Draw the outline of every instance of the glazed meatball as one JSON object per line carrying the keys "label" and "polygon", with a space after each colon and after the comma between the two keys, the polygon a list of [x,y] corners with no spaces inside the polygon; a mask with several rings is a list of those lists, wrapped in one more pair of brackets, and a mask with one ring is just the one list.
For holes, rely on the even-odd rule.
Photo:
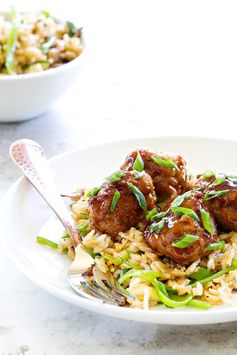
{"label": "glazed meatball", "polygon": [[237,177],[229,177],[223,174],[217,174],[219,175],[212,176],[208,178],[203,177],[203,175],[199,176],[196,183],[196,186],[205,193],[204,198],[204,202],[213,215],[216,222],[220,228],[225,231],[233,231],[237,232]]}
{"label": "glazed meatball", "polygon": [[185,191],[187,184],[187,180],[186,163],[182,157],[177,155],[160,153],[158,154],[151,151],[144,149],[139,150],[135,151],[128,155],[124,163],[121,168],[125,170],[132,170],[139,151],[139,153],[144,163],[144,169],[151,177],[154,185],[157,198],[157,202],[169,201],[173,199],[178,195]]}
{"label": "glazed meatball", "polygon": [[[100,232],[105,233],[115,238],[118,233],[127,231],[131,227],[135,226],[144,219],[147,210],[155,208],[156,198],[153,184],[149,175],[144,172],[140,173],[127,171],[122,173],[123,175],[119,181],[111,182],[107,182],[102,185],[98,194],[89,200],[90,208],[90,219],[92,223]],[[144,201],[138,201],[139,197],[131,189],[131,187],[134,191],[134,188],[144,196]],[[115,195],[120,196],[114,207],[113,199]]]}
{"label": "glazed meatball", "polygon": [[210,185],[215,181],[216,177],[215,173],[210,171],[207,175],[206,177],[205,174],[197,174],[195,177],[194,175],[192,181],[191,185],[191,189],[195,189],[196,190],[201,191],[204,193],[205,191],[208,187]]}
{"label": "glazed meatball", "polygon": [[[157,254],[168,257],[175,262],[183,265],[187,265],[195,261],[200,258],[205,257],[209,253],[206,249],[208,245],[218,240],[217,232],[214,220],[209,213],[207,209],[203,206],[202,193],[193,191],[192,190],[179,207],[183,207],[192,210],[195,214],[192,216],[186,213],[182,214],[180,208],[175,210],[171,205],[166,216],[161,220],[159,225],[155,222],[147,224],[144,231],[144,235],[146,240]],[[183,248],[172,245],[183,238],[187,234],[198,237],[192,243]],[[204,227],[201,215],[202,210],[202,214],[206,212],[210,218],[209,231]]]}

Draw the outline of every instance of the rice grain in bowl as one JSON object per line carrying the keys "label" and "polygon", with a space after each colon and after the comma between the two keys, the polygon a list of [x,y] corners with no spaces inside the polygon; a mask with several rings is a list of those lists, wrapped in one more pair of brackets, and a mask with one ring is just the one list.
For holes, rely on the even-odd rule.
{"label": "rice grain in bowl", "polygon": [[54,18],[45,13],[33,14],[23,13],[19,15],[13,13],[11,22],[7,13],[2,13],[0,20],[0,42],[1,46],[0,61],[0,90],[5,93],[0,98],[0,121],[4,122],[26,120],[39,115],[46,111],[50,106],[71,84],[76,77],[81,64],[81,54],[84,48],[83,34],[81,29],[68,21],[62,21]]}

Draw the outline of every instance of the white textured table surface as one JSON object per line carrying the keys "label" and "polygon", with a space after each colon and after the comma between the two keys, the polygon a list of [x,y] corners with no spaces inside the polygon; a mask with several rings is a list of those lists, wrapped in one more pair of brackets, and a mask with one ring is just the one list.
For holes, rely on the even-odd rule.
{"label": "white textured table surface", "polygon": [[[50,9],[57,5],[57,11],[80,18],[84,26],[87,44],[85,65],[79,78],[71,88],[48,113],[31,121],[17,124],[0,124],[0,198],[21,173],[8,160],[8,147],[13,140],[25,137],[36,140],[43,145],[49,157],[85,144],[141,135],[166,135],[173,134],[216,136],[236,139],[237,55],[237,3],[233,1],[224,2],[214,1],[165,1],[88,1],[50,2]],[[237,323],[202,326],[162,326],[141,324],[109,318],[88,312],[69,305],[40,290],[17,271],[0,251],[0,355],[44,355],[109,354],[237,354]],[[21,1],[23,7],[32,6],[29,1]],[[49,4],[34,1],[47,8]]]}

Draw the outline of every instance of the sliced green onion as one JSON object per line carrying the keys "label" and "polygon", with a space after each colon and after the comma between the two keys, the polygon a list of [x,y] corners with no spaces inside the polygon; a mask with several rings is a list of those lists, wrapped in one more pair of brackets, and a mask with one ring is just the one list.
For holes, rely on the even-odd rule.
{"label": "sliced green onion", "polygon": [[192,191],[188,191],[183,194],[175,198],[171,205],[171,208],[175,207],[179,207],[183,202],[186,198],[190,197]]}
{"label": "sliced green onion", "polygon": [[137,156],[134,162],[133,166],[133,170],[140,172],[142,172],[144,169],[144,163],[142,158],[139,152],[137,152]]}
{"label": "sliced green onion", "polygon": [[[216,273],[211,275],[211,276],[205,278],[198,281],[199,282],[203,285],[204,285],[223,275],[233,270],[237,269],[237,259],[234,259],[232,263],[231,267],[223,269]],[[197,282],[196,282],[192,284],[192,287],[196,287]]]}
{"label": "sliced green onion", "polygon": [[160,282],[159,285],[161,292],[167,297],[169,297],[169,295],[165,285],[163,282]]}
{"label": "sliced green onion", "polygon": [[89,255],[93,258],[95,258],[98,254],[93,251],[95,250],[91,247],[85,247],[85,248]]}
{"label": "sliced green onion", "polygon": [[68,35],[71,37],[73,37],[77,32],[77,28],[72,22],[68,21],[67,22]]}
{"label": "sliced green onion", "polygon": [[201,217],[204,228],[211,234],[213,233],[213,226],[210,214],[206,211],[203,209],[199,212],[201,213]]}
{"label": "sliced green onion", "polygon": [[166,211],[158,213],[151,218],[151,220],[158,220],[163,218],[171,211],[169,209]]}
{"label": "sliced green onion", "polygon": [[161,222],[155,223],[155,222],[150,225],[149,230],[150,233],[154,233],[154,232],[158,235],[161,231],[163,228],[165,224],[165,221],[163,220],[159,221]]}
{"label": "sliced green onion", "polygon": [[125,281],[130,278],[135,277],[143,278],[150,281],[160,276],[160,272],[156,272],[152,270],[130,270],[118,279],[118,284],[120,285],[124,283],[124,281]]}
{"label": "sliced green onion", "polygon": [[124,176],[124,172],[120,170],[113,173],[113,174],[106,178],[106,180],[112,182],[110,183],[114,183],[120,181],[123,176]]}
{"label": "sliced green onion", "polygon": [[234,269],[230,268],[227,268],[229,269],[224,269],[214,274],[213,274],[210,276],[203,279],[201,279],[196,282],[192,284],[192,287],[196,287],[197,283],[198,282],[199,282],[203,285],[207,284],[208,282],[212,281],[217,278]]}
{"label": "sliced green onion", "polygon": [[134,264],[129,261],[124,259],[125,258],[121,258],[123,262],[123,264],[124,264],[130,268],[136,270],[143,270],[143,268],[141,266],[137,265]]}
{"label": "sliced green onion", "polygon": [[36,62],[24,65],[22,67],[23,70],[26,70],[34,65],[39,64],[41,64],[43,68],[43,69],[47,69],[48,68],[50,64],[49,62],[45,60],[46,61],[36,61]]}
{"label": "sliced green onion", "polygon": [[178,239],[174,242],[172,243],[172,247],[173,246],[177,248],[183,249],[188,247],[194,243],[195,241],[199,239],[199,237],[195,235],[189,234],[185,234],[185,235]]}
{"label": "sliced green onion", "polygon": [[87,213],[80,213],[80,218],[85,219],[89,219],[89,214]]}
{"label": "sliced green onion", "polygon": [[[210,309],[212,306],[206,302],[200,301],[201,300],[192,299],[191,300],[187,300],[189,301],[185,304],[188,306],[203,309]],[[171,295],[170,298],[175,301],[179,302],[184,301],[186,301],[189,296],[187,295],[185,296]]]}
{"label": "sliced green onion", "polygon": [[115,258],[108,254],[105,254],[101,257],[105,260],[109,260],[108,261],[112,262],[112,264],[117,265],[121,265],[123,262],[122,258],[120,257]]}
{"label": "sliced green onion", "polygon": [[204,195],[204,200],[208,200],[218,197],[224,196],[231,190],[213,190],[209,192]]}
{"label": "sliced green onion", "polygon": [[129,249],[127,249],[124,251],[125,253],[121,258],[124,260],[128,260],[130,256],[131,252]]}
{"label": "sliced green onion", "polygon": [[150,221],[157,220],[158,220],[165,217],[170,211],[170,209],[167,210],[167,211],[156,213],[157,214],[152,213],[152,214],[149,218]]}
{"label": "sliced green onion", "polygon": [[198,280],[196,281],[203,279],[212,275],[212,272],[209,270],[203,267],[200,267],[198,271],[193,273],[190,275],[188,277],[194,280]]}
{"label": "sliced green onion", "polygon": [[165,288],[168,293],[168,295],[178,294],[176,293],[178,292],[174,289],[168,286],[166,285],[168,284],[164,284]]}
{"label": "sliced green onion", "polygon": [[162,209],[167,203],[167,201],[165,200],[161,202],[156,205]]}
{"label": "sliced green onion", "polygon": [[119,191],[115,191],[115,193],[114,193],[110,207],[110,212],[113,212],[115,209],[117,204],[120,197],[120,193]]}
{"label": "sliced green onion", "polygon": [[186,305],[193,297],[192,295],[189,295],[182,297],[182,300],[179,295],[179,301],[170,299],[174,296],[167,296],[167,292],[168,291],[164,292],[164,284],[154,278],[154,279],[151,280],[152,285],[154,286],[158,296],[159,301],[166,305],[167,306],[173,308],[182,307]]}
{"label": "sliced green onion", "polygon": [[66,233],[60,238],[62,239],[66,239],[70,238],[69,234],[67,233]]}
{"label": "sliced green onion", "polygon": [[232,262],[231,268],[232,267],[234,269],[236,269],[237,267],[237,259],[233,259]]}
{"label": "sliced green onion", "polygon": [[121,272],[121,275],[118,281],[119,286],[125,282],[125,281],[133,277],[137,277],[142,278],[149,281],[154,287],[156,291],[159,301],[164,304],[168,307],[174,308],[181,307],[188,305],[194,307],[202,309],[207,309],[211,307],[207,303],[197,300],[193,300],[193,295],[180,296],[174,295],[169,295],[167,291],[166,287],[162,282],[155,279],[160,276],[160,272],[155,272],[151,270],[139,270],[141,271],[133,270],[129,270],[125,269],[125,272]]}
{"label": "sliced green onion", "polygon": [[14,65],[14,54],[16,46],[17,39],[17,35],[19,24],[19,17],[17,13],[15,8],[11,8],[11,12],[12,28],[11,28],[7,42],[7,47],[5,63],[6,68],[9,74],[10,73],[11,73],[13,69]]}
{"label": "sliced green onion", "polygon": [[212,308],[212,305],[206,302],[200,301],[201,300],[191,299],[187,304],[187,306],[193,307],[201,309],[208,309]]}
{"label": "sliced green onion", "polygon": [[146,220],[152,220],[152,218],[157,214],[157,210],[158,209],[154,208],[152,210],[148,212],[146,216]]}
{"label": "sliced green onion", "polygon": [[83,224],[78,225],[78,229],[82,236],[85,237],[88,233],[89,221],[86,221],[82,223]]}
{"label": "sliced green onion", "polygon": [[222,239],[221,241],[213,243],[210,244],[206,249],[206,251],[211,251],[220,249],[224,247],[225,243],[224,239],[223,241]]}
{"label": "sliced green onion", "polygon": [[41,14],[45,16],[47,18],[51,17],[50,13],[48,12],[50,11],[45,10],[41,10]]}
{"label": "sliced green onion", "polygon": [[129,188],[134,194],[137,200],[140,207],[145,211],[147,211],[147,207],[146,200],[142,192],[135,186],[133,184],[129,182],[127,182],[127,184]]}
{"label": "sliced green onion", "polygon": [[99,187],[95,187],[93,188],[88,192],[86,194],[87,197],[92,197],[96,195],[97,195],[101,188]]}
{"label": "sliced green onion", "polygon": [[[191,299],[185,304],[188,306],[189,306],[202,309],[210,309],[212,306],[206,302],[200,301],[201,300]],[[171,295],[170,298],[178,302],[187,300],[187,295],[185,296]]]}
{"label": "sliced green onion", "polygon": [[190,295],[184,295],[180,296],[182,295],[173,294],[173,295],[168,296],[171,297],[169,298],[178,302],[182,302],[187,300],[188,297],[188,301],[187,303],[191,301],[189,301]]}
{"label": "sliced green onion", "polygon": [[186,215],[192,218],[197,221],[199,220],[199,218],[195,211],[193,211],[193,210],[189,208],[179,207],[173,207],[172,210],[177,216],[181,216]]}
{"label": "sliced green onion", "polygon": [[211,170],[212,169],[208,169],[203,173],[202,177],[205,179],[208,179],[212,177],[215,177],[216,174],[215,171]]}
{"label": "sliced green onion", "polygon": [[117,265],[125,264],[126,265],[131,269],[138,270],[143,270],[143,268],[139,266],[134,264],[122,257],[117,257],[115,258],[108,254],[104,254],[102,257],[102,258],[111,262],[112,264]]}
{"label": "sliced green onion", "polygon": [[42,65],[43,69],[48,69],[50,65],[49,61],[45,61],[47,60],[43,61],[39,61],[34,63],[35,64],[41,64]]}
{"label": "sliced green onion", "polygon": [[120,274],[120,278],[124,276],[127,272],[131,270],[130,268],[124,268],[126,269],[121,269]]}
{"label": "sliced green onion", "polygon": [[54,36],[50,37],[48,41],[43,43],[42,42],[41,48],[41,50],[45,55],[53,45],[54,44],[56,40],[56,36],[52,35]]}
{"label": "sliced green onion", "polygon": [[158,165],[165,167],[172,168],[176,168],[174,169],[179,170],[178,166],[170,159],[159,158],[154,156],[152,156],[153,161]]}
{"label": "sliced green onion", "polygon": [[[43,237],[37,236],[36,240],[39,244],[50,247],[50,248],[54,249],[58,249],[58,244],[50,240]],[[63,254],[67,254],[68,250],[67,248],[62,251]],[[61,238],[67,238],[67,236],[65,235]]]}
{"label": "sliced green onion", "polygon": [[222,185],[220,184],[224,183],[225,179],[225,176],[223,175],[221,175],[217,177],[212,184],[212,185],[216,187],[217,186]]}
{"label": "sliced green onion", "polygon": [[42,245],[51,247],[53,249],[58,249],[58,244],[50,240],[43,237],[37,236],[36,241],[40,244]]}

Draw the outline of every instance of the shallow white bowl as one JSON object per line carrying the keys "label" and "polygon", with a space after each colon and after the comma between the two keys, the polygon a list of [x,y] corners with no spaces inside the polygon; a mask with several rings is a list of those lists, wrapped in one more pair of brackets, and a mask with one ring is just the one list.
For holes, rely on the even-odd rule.
{"label": "shallow white bowl", "polygon": [[68,89],[77,76],[81,66],[82,58],[84,55],[84,49],[79,56],[70,62],[62,65],[59,67],[46,70],[41,72],[16,75],[0,75],[0,122],[13,122],[31,119],[47,111],[54,101]]}
{"label": "shallow white bowl", "polygon": [[[160,306],[147,310],[133,309],[105,304],[100,305],[96,302],[85,299],[76,294],[69,286],[66,280],[66,271],[70,262],[67,257],[60,254],[36,243],[35,239],[41,228],[48,220],[53,215],[42,199],[26,179],[21,177],[6,195],[0,207],[0,240],[3,244],[4,249],[10,258],[21,271],[41,288],[68,302],[93,311],[115,317],[132,320],[151,323],[176,324],[200,324],[232,321],[237,320],[237,297],[233,298],[234,303],[231,307],[226,305],[213,307],[212,309],[205,311],[192,308],[170,309]],[[50,161],[51,168],[60,192],[66,193],[72,191],[77,187],[92,187],[100,184],[105,177],[118,169],[125,157],[133,148],[146,147],[160,151],[171,151],[180,153],[187,160],[189,169],[196,170],[203,170],[210,168],[229,173],[236,174],[237,170],[237,160],[231,158],[237,150],[237,141],[232,141],[202,138],[168,137],[146,138],[116,142],[87,148],[61,155]]]}

